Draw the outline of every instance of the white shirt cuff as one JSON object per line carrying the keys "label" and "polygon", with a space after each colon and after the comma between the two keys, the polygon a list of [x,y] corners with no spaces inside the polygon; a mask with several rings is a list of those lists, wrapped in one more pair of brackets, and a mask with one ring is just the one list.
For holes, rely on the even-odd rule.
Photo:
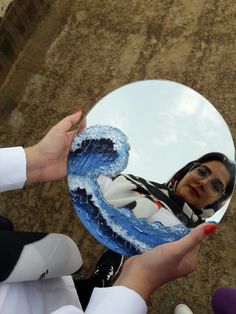
{"label": "white shirt cuff", "polygon": [[67,305],[69,306],[65,306],[51,313],[52,314],[84,314],[84,312],[76,307],[71,305]]}
{"label": "white shirt cuff", "polygon": [[26,181],[26,159],[25,152],[23,147],[13,147],[9,148],[0,148],[0,192],[11,190],[19,189],[23,187]]}
{"label": "white shirt cuff", "polygon": [[123,314],[143,314],[147,313],[147,306],[145,302],[138,293],[130,289],[123,286],[114,286],[109,288],[96,288],[94,289],[89,303],[87,308],[85,312],[87,314],[96,314],[100,313],[118,314],[122,313]]}

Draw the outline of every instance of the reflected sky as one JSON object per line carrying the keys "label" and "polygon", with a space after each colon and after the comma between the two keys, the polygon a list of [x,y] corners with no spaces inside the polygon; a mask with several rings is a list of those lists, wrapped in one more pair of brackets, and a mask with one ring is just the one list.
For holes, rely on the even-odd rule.
{"label": "reflected sky", "polygon": [[234,159],[235,153],[232,137],[226,123],[215,107],[201,95],[190,88],[175,82],[163,80],[147,80],[129,84],[115,90],[100,100],[87,116],[87,125],[90,126],[96,124],[109,125],[118,128],[128,136],[129,143],[131,147],[128,165],[123,173],[130,173],[161,183],[165,182],[179,169],[188,162],[201,156],[206,153],[216,151],[226,154],[230,159]]}

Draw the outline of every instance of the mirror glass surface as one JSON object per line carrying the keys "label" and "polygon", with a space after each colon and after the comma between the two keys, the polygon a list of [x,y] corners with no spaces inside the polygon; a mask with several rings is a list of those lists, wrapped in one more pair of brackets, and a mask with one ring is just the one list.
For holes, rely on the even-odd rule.
{"label": "mirror glass surface", "polygon": [[[221,115],[211,103],[204,97],[194,90],[182,84],[176,82],[165,80],[144,80],[125,85],[115,90],[104,97],[93,107],[86,117],[87,127],[98,124],[103,125],[107,125],[118,128],[127,136],[130,147],[129,158],[127,168],[122,172],[128,174],[133,174],[155,182],[164,183],[179,169],[190,161],[194,160],[207,153],[212,152],[220,152],[224,154],[233,161],[235,158],[235,150],[233,140],[229,128]],[[219,222],[228,207],[230,200],[209,220]]]}

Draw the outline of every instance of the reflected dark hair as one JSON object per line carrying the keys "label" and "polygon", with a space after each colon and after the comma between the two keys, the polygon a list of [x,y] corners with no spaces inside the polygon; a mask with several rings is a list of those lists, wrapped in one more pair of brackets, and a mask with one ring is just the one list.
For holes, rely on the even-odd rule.
{"label": "reflected dark hair", "polygon": [[201,164],[206,162],[213,161],[218,161],[222,163],[224,165],[228,172],[230,176],[229,181],[226,187],[225,192],[217,201],[207,206],[206,208],[212,208],[215,210],[217,210],[223,206],[225,201],[230,197],[233,191],[234,186],[235,182],[235,162],[230,160],[230,159],[223,154],[218,152],[212,152],[207,154],[206,154],[201,157],[198,159],[190,162],[182,168],[173,176],[171,180],[176,180],[179,182],[189,171],[194,164],[199,163]]}

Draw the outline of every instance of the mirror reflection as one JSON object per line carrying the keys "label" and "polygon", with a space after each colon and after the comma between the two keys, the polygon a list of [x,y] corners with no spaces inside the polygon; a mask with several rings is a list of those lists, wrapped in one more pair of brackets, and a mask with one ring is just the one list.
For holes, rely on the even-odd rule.
{"label": "mirror reflection", "polygon": [[[133,83],[123,86],[112,92],[100,100],[89,113],[86,118],[88,127],[96,124],[109,125],[120,129],[127,137],[131,147],[129,157],[128,165],[123,173],[141,177],[146,180],[161,183],[170,182],[170,178],[182,168],[189,170],[193,163],[198,163],[198,159],[203,155],[214,152],[222,153],[230,160],[234,160],[235,152],[232,136],[226,123],[221,115],[209,101],[191,88],[172,81],[162,80],[147,80]],[[234,167],[232,166],[229,183],[226,195],[221,197],[221,202],[211,208],[207,205],[208,210],[204,212],[203,218],[211,217],[217,211],[211,220],[219,222],[228,206],[230,197],[232,193],[234,180]],[[210,155],[205,157],[207,162],[213,162],[225,157],[220,155],[214,157]],[[189,192],[192,197],[198,198],[199,191],[193,188]],[[112,202],[113,198],[108,190],[104,196]],[[199,208],[198,204],[188,203],[195,208]],[[197,170],[189,172],[194,174]]]}
{"label": "mirror reflection", "polygon": [[[128,255],[136,254],[159,244],[176,240],[186,234],[192,228],[206,221],[219,222],[228,206],[233,190],[235,178],[234,146],[230,132],[224,120],[219,113],[205,98],[195,91],[185,86],[175,82],[156,80],[138,82],[126,85],[112,92],[98,102],[86,117],[87,128],[74,139],[69,159],[69,186],[76,212],[89,231],[101,242],[106,246],[120,253]],[[127,168],[122,172],[111,176],[103,171],[99,172],[94,170],[101,160],[101,153],[106,152],[106,158],[114,157],[115,137],[112,145],[110,135],[100,138],[98,134],[104,126],[115,128],[127,136],[130,149]],[[79,159],[81,164],[86,165],[86,171],[75,169]],[[99,143],[109,148],[101,150]],[[94,134],[95,129],[97,135],[87,136],[87,134]],[[102,156],[103,165],[107,162]]]}
{"label": "mirror reflection", "polygon": [[223,205],[227,199],[231,196],[234,184],[235,170],[235,165],[224,154],[214,152],[205,155],[196,160],[192,161],[176,172],[170,180],[163,184],[151,181],[132,175],[120,175],[112,180],[109,178],[100,178],[100,184],[104,193],[104,198],[115,207],[123,207],[131,209],[137,218],[144,218],[151,222],[159,221],[165,226],[169,226],[178,225],[182,223],[188,227],[194,227],[206,221],[206,219],[212,217]]}

